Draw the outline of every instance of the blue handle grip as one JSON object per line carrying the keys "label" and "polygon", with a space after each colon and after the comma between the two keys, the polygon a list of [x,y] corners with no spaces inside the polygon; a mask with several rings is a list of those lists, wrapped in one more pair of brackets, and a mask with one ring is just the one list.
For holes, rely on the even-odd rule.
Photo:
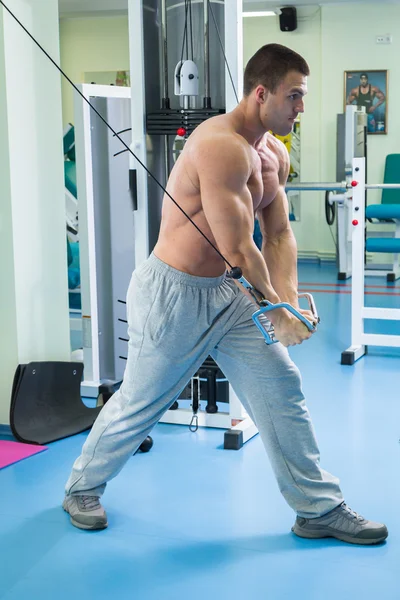
{"label": "blue handle grip", "polygon": [[[231,271],[230,276],[235,279],[252,295],[255,302],[262,307],[252,315],[253,321],[262,334],[265,340],[268,345],[280,341],[275,338],[273,325],[269,321],[269,327],[264,326],[260,319],[266,312],[280,308],[284,308],[290,312],[300,320],[311,331],[315,331],[315,325],[309,321],[297,310],[291,305],[285,302],[274,304],[263,298],[261,293],[252,286],[243,275],[240,267],[234,267]],[[312,295],[308,293],[300,293],[297,298],[306,298],[316,323],[320,321]]]}
{"label": "blue handle grip", "polygon": [[[278,342],[279,340],[274,337],[274,326],[268,321],[269,327],[267,328],[260,320],[261,316],[270,311],[280,308],[284,308],[295,316],[311,331],[315,331],[315,326],[302,315],[301,313],[288,303],[283,302],[281,303],[273,304],[269,303],[265,306],[262,307],[251,316],[255,324],[262,334],[265,340],[268,345]],[[312,311],[318,323],[319,320],[312,297],[310,294],[302,294],[303,297],[307,297]]]}

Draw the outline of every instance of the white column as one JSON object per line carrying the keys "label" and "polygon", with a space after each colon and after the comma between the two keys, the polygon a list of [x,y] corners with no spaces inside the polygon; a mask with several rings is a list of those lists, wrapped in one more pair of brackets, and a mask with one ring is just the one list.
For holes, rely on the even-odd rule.
{"label": "white column", "polygon": [[[1,262],[0,325],[1,334],[0,357],[0,423],[8,423],[9,402],[13,375],[17,364],[37,360],[70,360],[70,339],[69,326],[64,188],[60,74],[11,16],[0,5],[0,127],[1,133],[0,156],[0,249]],[[59,57],[58,0],[6,0],[7,6],[58,63]]]}
{"label": "white column", "polygon": [[[225,52],[227,63],[231,72],[232,80],[230,76],[227,67],[225,69],[225,88],[226,112],[233,110],[242,98],[243,92],[243,28],[242,5],[242,0],[225,0],[225,11],[224,15],[225,23]],[[236,95],[232,84],[232,81],[236,91]]]}
{"label": "white column", "polygon": [[[146,113],[145,96],[143,25],[143,0],[128,0],[130,65],[132,96],[132,140],[131,149],[146,167],[145,115]],[[148,213],[147,174],[145,169],[130,155],[130,169],[137,169],[137,175],[138,210],[134,214],[135,238],[135,267],[139,266],[149,255]]]}
{"label": "white column", "polygon": [[364,325],[363,314],[365,302],[365,295],[364,291],[365,279],[364,252],[365,254],[365,158],[355,158],[353,161],[353,180],[357,181],[358,185],[353,188],[353,194],[351,206],[352,208],[349,220],[351,229],[352,239],[352,270],[351,293],[351,347],[361,347],[364,333]]}

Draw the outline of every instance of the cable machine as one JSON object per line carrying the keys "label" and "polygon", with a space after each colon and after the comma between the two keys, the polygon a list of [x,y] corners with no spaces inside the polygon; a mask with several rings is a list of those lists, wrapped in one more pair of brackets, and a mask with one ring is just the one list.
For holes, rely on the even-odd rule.
{"label": "cable machine", "polygon": [[[233,108],[239,100],[242,73],[241,2],[237,0],[137,0],[130,15],[131,52],[138,67],[131,75],[131,89],[102,86],[81,86],[81,89],[107,120],[116,123],[116,129],[159,181],[165,185],[173,165],[189,135],[204,120]],[[96,398],[102,394],[105,400],[120,386],[127,356],[125,296],[132,272],[151,251],[157,240],[161,218],[163,191],[126,150],[118,148],[118,140],[109,132],[104,131],[100,120],[76,94],[76,135],[77,177],[80,218],[81,252],[84,256],[81,275],[82,287],[83,352],[85,369],[81,395]],[[225,428],[224,448],[239,448],[258,432],[215,362],[209,357],[161,421],[188,425],[193,429],[202,426]],[[130,98],[131,114],[126,109]]]}

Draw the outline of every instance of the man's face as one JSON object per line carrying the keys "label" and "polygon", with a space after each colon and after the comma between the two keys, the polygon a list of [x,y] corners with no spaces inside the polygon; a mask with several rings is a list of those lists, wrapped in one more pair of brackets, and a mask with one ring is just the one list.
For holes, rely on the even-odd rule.
{"label": "man's face", "polygon": [[307,77],[297,71],[290,71],[278,86],[274,94],[265,89],[265,100],[260,106],[260,112],[261,120],[265,125],[267,130],[269,129],[278,135],[286,135],[292,131],[295,120],[299,113],[304,112],[304,97],[307,93]]}
{"label": "man's face", "polygon": [[279,135],[286,135],[291,132],[295,121],[299,113],[304,113],[304,97],[307,93],[307,77],[296,71],[290,71],[278,86],[274,94],[270,92],[266,91],[265,101],[260,107],[261,119],[263,123],[268,124],[268,129]]}
{"label": "man's face", "polygon": [[368,83],[368,78],[364,75],[360,77],[360,83],[362,87],[366,87]]}

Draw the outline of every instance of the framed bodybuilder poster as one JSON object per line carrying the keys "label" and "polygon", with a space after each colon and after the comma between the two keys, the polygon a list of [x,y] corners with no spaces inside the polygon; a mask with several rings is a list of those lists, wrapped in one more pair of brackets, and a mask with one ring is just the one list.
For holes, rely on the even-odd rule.
{"label": "framed bodybuilder poster", "polygon": [[353,104],[365,108],[367,116],[367,130],[369,134],[387,134],[387,105],[388,83],[388,70],[371,70],[369,71],[345,71],[345,105]]}

